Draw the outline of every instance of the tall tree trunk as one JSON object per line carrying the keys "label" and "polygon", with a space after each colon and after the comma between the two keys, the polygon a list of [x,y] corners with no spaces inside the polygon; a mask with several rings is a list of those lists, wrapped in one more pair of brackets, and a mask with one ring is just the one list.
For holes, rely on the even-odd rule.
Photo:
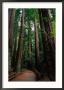
{"label": "tall tree trunk", "polygon": [[50,21],[49,13],[47,9],[41,9],[43,20],[46,32],[49,34],[51,30],[51,26]]}
{"label": "tall tree trunk", "polygon": [[[46,71],[50,77],[51,74],[53,74],[53,76],[55,80],[55,75],[53,74],[53,71],[55,73],[55,48],[54,48],[53,42],[50,36],[50,30],[51,30],[50,27],[48,27],[49,26],[49,21],[45,19],[45,17],[50,18],[48,17],[48,11],[46,9],[45,10],[41,10],[39,11],[39,16],[40,16],[40,26],[41,26],[41,29],[43,32],[42,32],[42,38],[43,38],[44,56],[45,57],[45,60],[47,64],[47,68],[46,68]],[[50,78],[52,80],[52,78]],[[41,16],[41,15],[43,15]],[[44,29],[43,28],[44,27]],[[44,30],[44,31],[43,30]]]}
{"label": "tall tree trunk", "polygon": [[8,33],[9,41],[9,47],[11,50],[12,53],[13,45],[13,31],[14,23],[15,13],[15,9],[9,9],[9,35]]}
{"label": "tall tree trunk", "polygon": [[[28,29],[28,45],[29,55],[29,59],[30,65],[32,64],[31,57],[31,52],[32,54],[31,48],[32,44],[31,46],[31,29],[30,22],[29,20],[28,22],[29,29],[28,27],[29,31]],[[29,19],[29,18],[28,16],[28,21]],[[30,68],[31,68],[32,67],[30,67]]]}
{"label": "tall tree trunk", "polygon": [[8,26],[9,30],[8,37],[9,37],[8,41],[9,45],[8,43],[9,47],[9,66],[10,70],[8,71],[11,71],[11,62],[13,49],[13,31],[14,23],[15,13],[15,9],[9,9],[8,16],[9,20],[8,18],[9,22],[8,20],[9,24],[9,28]]}
{"label": "tall tree trunk", "polygon": [[42,43],[43,47],[43,54],[44,60],[41,64],[40,71],[41,69],[42,74],[48,73],[47,72],[47,67],[46,69],[45,64],[48,68],[47,55],[47,51],[46,51],[48,47],[47,43],[48,45],[47,40],[47,35],[45,29],[44,23],[43,20],[42,13],[41,9],[38,9],[39,15],[40,25],[42,37],[42,41],[43,45]]}
{"label": "tall tree trunk", "polygon": [[16,71],[16,69],[17,65],[16,67],[17,62],[16,58],[17,46],[17,40],[18,28],[18,24],[19,12],[18,14],[19,11],[15,9],[15,17],[14,22],[13,35],[13,51],[11,63],[11,68],[12,66],[13,71]]}
{"label": "tall tree trunk", "polygon": [[17,71],[20,72],[22,67],[23,62],[22,58],[23,60],[23,43],[24,31],[24,17],[25,13],[23,8],[22,13],[21,20],[21,24],[19,36],[18,46],[16,58],[17,62]]}
{"label": "tall tree trunk", "polygon": [[39,42],[38,33],[37,24],[37,20],[35,16],[34,28],[35,26],[35,59],[36,59],[35,63],[37,68],[38,68],[39,62]]}

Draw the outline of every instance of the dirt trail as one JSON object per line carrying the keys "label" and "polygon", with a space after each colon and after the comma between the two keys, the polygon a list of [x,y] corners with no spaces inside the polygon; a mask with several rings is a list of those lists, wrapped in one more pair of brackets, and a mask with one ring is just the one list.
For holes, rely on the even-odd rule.
{"label": "dirt trail", "polygon": [[[16,74],[15,78],[11,80],[14,81],[37,81],[37,80],[37,77],[36,73],[30,70],[24,70],[21,72]],[[41,76],[40,80],[38,80],[39,81],[50,81],[49,77],[46,75],[42,77]]]}
{"label": "dirt trail", "polygon": [[29,70],[26,70],[22,72],[15,77],[12,81],[36,81],[36,76],[34,72]]}

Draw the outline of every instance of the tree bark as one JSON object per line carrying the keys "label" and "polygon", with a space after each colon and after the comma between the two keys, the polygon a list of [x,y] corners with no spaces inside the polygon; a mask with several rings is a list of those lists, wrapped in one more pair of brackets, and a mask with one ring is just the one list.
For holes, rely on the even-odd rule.
{"label": "tree bark", "polygon": [[49,34],[51,30],[51,27],[49,14],[47,9],[41,9],[43,20],[45,28],[45,31]]}
{"label": "tree bark", "polygon": [[24,17],[25,13],[23,8],[22,13],[21,20],[21,24],[19,36],[18,46],[16,58],[17,62],[17,71],[20,72],[22,68],[23,62],[22,58],[23,60],[23,44],[24,32]]}
{"label": "tree bark", "polygon": [[[40,21],[40,25],[42,32],[42,39],[43,37],[42,41],[43,40],[44,54],[44,59],[47,65],[46,71],[50,77],[50,75],[53,75],[54,79],[55,77],[54,72],[55,74],[55,47],[53,42],[50,36],[50,30],[51,30],[49,25],[49,21],[45,19],[45,17],[49,18],[48,15],[48,11],[45,9],[44,11],[43,9],[39,11]],[[51,77],[50,79],[52,80]],[[42,13],[42,17],[41,15]],[[43,27],[44,27],[44,28],[43,29]]]}
{"label": "tree bark", "polygon": [[[29,29],[28,32],[28,45],[29,57],[30,66],[32,63],[31,58],[32,60],[31,55],[32,51],[31,50],[31,45],[32,47],[31,42],[31,29],[30,22],[29,20],[28,22]],[[28,21],[29,19],[29,18],[28,16]]]}
{"label": "tree bark", "polygon": [[9,28],[8,35],[9,40],[8,38],[9,51],[9,69],[10,67],[9,71],[11,71],[12,67],[11,66],[12,59],[13,49],[13,31],[14,23],[15,13],[15,9],[9,9],[8,17],[9,19],[8,18],[9,22],[8,20],[9,23],[8,30]]}
{"label": "tree bark", "polygon": [[13,31],[14,23],[15,13],[15,9],[9,9],[9,35],[8,33],[9,41],[9,47],[11,50],[12,53],[13,45]]}
{"label": "tree bark", "polygon": [[34,28],[35,26],[35,59],[36,59],[35,63],[37,68],[38,68],[39,62],[39,42],[38,33],[37,24],[37,20],[35,16]]}

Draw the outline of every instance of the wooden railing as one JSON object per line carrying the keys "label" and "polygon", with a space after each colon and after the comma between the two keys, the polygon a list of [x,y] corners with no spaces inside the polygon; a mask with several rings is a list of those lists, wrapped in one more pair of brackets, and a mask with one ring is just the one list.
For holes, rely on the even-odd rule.
{"label": "wooden railing", "polygon": [[10,81],[14,78],[15,78],[16,74],[16,72],[11,72],[8,77],[9,82]]}

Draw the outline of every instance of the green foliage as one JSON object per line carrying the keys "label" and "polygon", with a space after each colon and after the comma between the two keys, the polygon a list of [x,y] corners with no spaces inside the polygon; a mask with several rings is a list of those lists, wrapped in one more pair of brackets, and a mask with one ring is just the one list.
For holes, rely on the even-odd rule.
{"label": "green foliage", "polygon": [[51,9],[52,21],[56,21],[55,20],[56,15],[55,17],[56,14],[56,10],[55,9]]}
{"label": "green foliage", "polygon": [[56,31],[55,33],[56,29],[56,25],[55,27],[56,23],[56,18],[55,14],[56,16],[55,9],[51,9],[51,11],[50,9],[52,17],[51,20],[51,32],[50,33],[52,38],[55,38],[56,34]]}
{"label": "green foliage", "polygon": [[50,23],[52,24],[51,27],[52,29],[50,33],[52,38],[55,38],[56,35],[55,28],[56,30],[55,23],[54,21]]}

